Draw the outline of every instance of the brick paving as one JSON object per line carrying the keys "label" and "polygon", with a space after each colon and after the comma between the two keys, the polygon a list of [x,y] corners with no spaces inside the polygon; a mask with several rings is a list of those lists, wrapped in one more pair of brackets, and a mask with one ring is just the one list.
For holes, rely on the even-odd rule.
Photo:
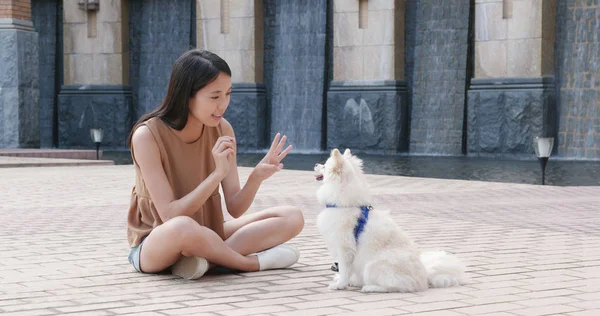
{"label": "brick paving", "polygon": [[[469,284],[456,288],[431,290],[414,294],[364,294],[358,291],[331,291],[326,287],[332,276],[329,266],[332,260],[315,228],[315,221],[319,208],[313,195],[318,185],[310,172],[284,170],[263,185],[250,212],[272,205],[289,203],[302,206],[307,224],[301,235],[291,241],[301,250],[301,259],[292,269],[236,274],[213,274],[194,281],[183,280],[169,275],[143,275],[135,272],[128,262],[125,223],[133,175],[133,166],[113,166],[0,168],[0,314],[5,315],[282,315],[364,315],[367,311],[373,315],[551,315],[600,315],[600,187],[559,187],[382,176],[370,176],[374,194],[374,207],[390,208],[395,219],[424,249],[442,248],[460,255],[468,265]],[[241,178],[245,178],[250,169],[240,168]]]}
{"label": "brick paving", "polygon": [[[0,156],[19,157],[28,157],[49,158],[72,159],[87,159],[96,160],[96,151],[94,150],[67,149],[45,148],[41,149],[37,148],[0,148]],[[100,160],[102,159],[103,151],[99,149],[98,155]]]}
{"label": "brick paving", "polygon": [[115,163],[110,160],[93,160],[86,158],[81,159],[75,158],[53,158],[34,156],[30,157],[16,156],[2,156],[0,153],[0,168],[32,167],[68,166],[77,166],[100,165],[112,165]]}

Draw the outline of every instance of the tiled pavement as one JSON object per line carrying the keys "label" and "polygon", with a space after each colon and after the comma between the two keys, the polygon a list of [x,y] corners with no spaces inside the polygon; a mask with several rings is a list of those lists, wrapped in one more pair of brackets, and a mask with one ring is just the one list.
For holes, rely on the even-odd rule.
{"label": "tiled pavement", "polygon": [[[292,241],[301,250],[301,260],[292,269],[240,274],[210,275],[195,281],[187,281],[168,275],[143,275],[136,273],[127,261],[128,251],[125,232],[125,219],[133,177],[132,166],[18,168],[0,169],[0,315],[51,315],[56,314],[91,315],[249,315],[253,314],[292,315],[373,315],[573,315],[600,315],[600,187],[555,187],[379,176],[371,176],[375,208],[390,208],[395,219],[423,248],[442,248],[460,255],[469,266],[470,284],[457,288],[433,290],[415,294],[364,294],[357,291],[331,291],[327,287],[333,272],[329,271],[331,260],[315,228],[315,219],[319,208],[313,195],[318,185],[310,172],[282,171],[263,185],[251,210],[284,203],[300,205],[305,212],[306,226],[301,235]],[[241,168],[242,180],[250,170]]]}
{"label": "tiled pavement", "polygon": [[32,167],[66,166],[78,166],[101,165],[113,165],[114,161],[109,160],[75,159],[71,158],[58,158],[36,157],[28,157],[6,156],[0,155],[0,168]]}
{"label": "tiled pavement", "polygon": [[96,155],[98,154],[99,158],[102,159],[103,151],[99,150],[97,154],[95,150],[69,149],[47,148],[0,148],[0,156],[17,157],[27,157],[50,158],[77,159],[96,159]]}

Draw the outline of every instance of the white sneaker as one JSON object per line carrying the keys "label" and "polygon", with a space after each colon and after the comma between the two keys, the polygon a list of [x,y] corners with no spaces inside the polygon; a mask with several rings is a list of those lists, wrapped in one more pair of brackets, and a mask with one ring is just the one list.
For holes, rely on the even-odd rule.
{"label": "white sneaker", "polygon": [[199,278],[205,274],[209,268],[209,264],[207,260],[203,258],[199,257],[186,257],[184,256],[173,265],[171,270],[173,275],[181,276],[182,278],[191,280]]}
{"label": "white sneaker", "polygon": [[281,269],[289,267],[296,263],[299,259],[300,255],[298,251],[294,246],[290,245],[281,244],[274,247],[255,254],[257,256],[259,263],[259,270],[261,271],[273,269]]}
{"label": "white sneaker", "polygon": [[281,244],[278,246],[286,248],[294,252],[299,259],[300,254],[298,250],[295,246],[288,244]]}

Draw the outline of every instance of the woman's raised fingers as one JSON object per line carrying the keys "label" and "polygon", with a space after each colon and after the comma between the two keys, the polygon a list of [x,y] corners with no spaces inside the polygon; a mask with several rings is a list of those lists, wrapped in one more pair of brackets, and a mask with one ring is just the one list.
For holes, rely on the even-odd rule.
{"label": "woman's raised fingers", "polygon": [[275,148],[275,153],[278,154],[280,153],[284,146],[287,139],[287,136],[284,135],[281,139],[277,145],[276,150]]}
{"label": "woman's raised fingers", "polygon": [[281,137],[280,133],[277,133],[273,141],[269,150],[269,152],[274,152],[276,148],[278,143],[279,143],[280,135]]}
{"label": "woman's raised fingers", "polygon": [[279,162],[283,160],[291,150],[292,149],[292,145],[289,145],[282,153],[278,155],[278,160]]}

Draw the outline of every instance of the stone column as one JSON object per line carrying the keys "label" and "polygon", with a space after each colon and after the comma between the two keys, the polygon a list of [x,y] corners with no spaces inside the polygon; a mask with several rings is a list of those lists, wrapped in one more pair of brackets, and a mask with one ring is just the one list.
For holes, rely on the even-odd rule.
{"label": "stone column", "polygon": [[34,29],[31,20],[31,0],[0,0],[0,51],[0,148],[15,148],[22,147],[35,148],[40,146],[39,104],[38,41],[38,34]]}
{"label": "stone column", "polygon": [[308,153],[321,151],[324,145],[324,106],[326,102],[326,85],[329,79],[327,58],[330,39],[330,24],[332,9],[331,0],[323,1],[312,1],[308,0],[294,1],[264,0],[265,9],[264,34],[264,73],[268,104],[270,139],[278,132],[287,135],[289,142],[294,145],[294,152]]}
{"label": "stone column", "polygon": [[556,0],[477,0],[475,20],[475,52],[474,77],[471,82],[468,99],[468,153],[479,155],[491,154],[496,155],[534,155],[532,142],[535,136],[556,136],[556,97],[553,78],[554,68],[554,52]]}
{"label": "stone column", "polygon": [[196,10],[197,23],[196,34],[197,48],[210,51],[218,55],[227,62],[232,71],[232,79],[233,85],[230,104],[225,116],[232,125],[236,134],[238,148],[242,150],[257,149],[262,148],[266,145],[267,119],[266,99],[263,72],[263,54],[264,50],[263,37],[263,0],[198,0]]}
{"label": "stone column", "polygon": [[126,0],[100,0],[98,6],[92,5],[81,5],[76,1],[65,1],[63,5],[64,11],[63,35],[64,39],[63,49],[64,53],[64,82],[59,95],[59,147],[93,147],[89,132],[90,128],[102,128],[104,132],[104,146],[110,148],[124,147],[132,122],[132,97],[129,82],[129,55],[128,12]]}
{"label": "stone column", "polygon": [[38,33],[39,41],[39,85],[40,89],[39,100],[40,144],[40,148],[49,148],[54,147],[57,143],[58,129],[56,117],[57,98],[63,78],[62,53],[62,1],[50,0],[32,0],[31,16],[35,29]]}
{"label": "stone column", "polygon": [[558,123],[558,137],[555,143],[557,150],[557,155],[563,158],[578,160],[600,160],[600,14],[600,1],[591,2],[579,1],[557,1],[556,64],[555,74],[558,93],[557,104],[559,116]]}
{"label": "stone column", "polygon": [[383,0],[379,1],[369,0],[333,0],[333,80],[328,87],[327,98],[327,148],[351,148],[359,151],[376,152],[394,152],[406,150],[408,146],[407,88],[404,76],[404,25],[405,1]]}

